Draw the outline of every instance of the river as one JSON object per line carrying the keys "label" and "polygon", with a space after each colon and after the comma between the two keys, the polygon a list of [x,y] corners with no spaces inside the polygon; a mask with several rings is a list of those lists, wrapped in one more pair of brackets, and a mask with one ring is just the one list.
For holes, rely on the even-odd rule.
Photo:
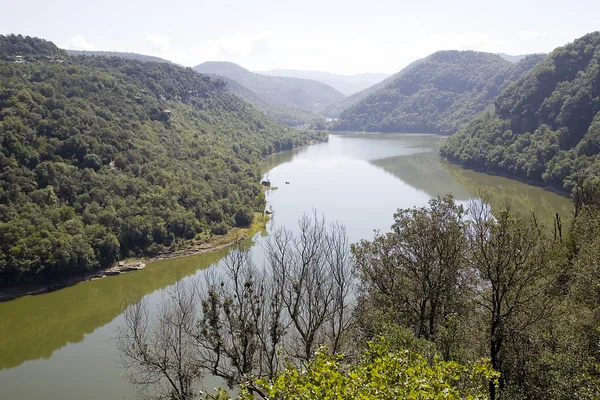
{"label": "river", "polygon": [[[424,205],[430,197],[451,193],[463,204],[477,197],[486,196],[494,207],[510,201],[514,210],[521,213],[535,212],[539,219],[550,224],[555,212],[567,219],[572,207],[570,200],[539,188],[504,178],[473,172],[445,162],[436,154],[442,137],[431,135],[382,135],[346,134],[329,136],[331,141],[274,156],[265,162],[264,169],[276,190],[271,190],[267,195],[268,206],[275,210],[269,228],[285,225],[293,230],[299,217],[314,210],[331,221],[336,220],[346,225],[351,241],[372,237],[374,229],[387,230],[391,224],[396,209]],[[122,305],[133,294],[147,295],[151,305],[160,300],[162,290],[180,280],[202,277],[206,268],[215,268],[226,251],[152,263],[140,271],[83,283],[51,293],[25,297],[0,304],[0,400],[115,399],[132,398],[135,389],[121,378],[122,371],[117,367],[118,353],[113,338],[117,328],[122,324]],[[250,240],[255,262],[261,263],[263,232]]]}

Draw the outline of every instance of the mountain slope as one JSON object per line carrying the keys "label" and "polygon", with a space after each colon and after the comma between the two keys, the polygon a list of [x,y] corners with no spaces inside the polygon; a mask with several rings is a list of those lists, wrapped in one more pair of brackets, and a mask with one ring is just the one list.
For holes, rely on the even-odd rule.
{"label": "mountain slope", "polygon": [[338,118],[343,111],[381,89],[407,72],[423,61],[425,59],[419,59],[410,64],[397,73],[384,79],[382,81],[349,96],[327,107],[321,111],[321,114],[327,117]]}
{"label": "mountain slope", "polygon": [[333,74],[328,72],[304,70],[284,69],[276,69],[276,70],[257,72],[262,75],[308,79],[321,82],[330,86],[347,96],[358,92],[378,83],[391,76],[390,74],[374,73],[367,73],[352,75]]}
{"label": "mountain slope", "polygon": [[530,56],[515,65],[494,54],[470,51],[440,51],[429,56],[380,89],[343,111],[335,126],[335,130],[344,130],[401,132],[454,133],[478,113],[489,106],[502,89],[538,62],[543,56]]}
{"label": "mountain slope", "polygon": [[588,181],[598,178],[600,170],[600,32],[594,32],[583,37],[566,46],[557,48],[542,62],[505,90],[495,101],[495,109],[474,120],[462,131],[448,139],[441,148],[441,154],[447,158],[473,168],[480,168],[548,186],[560,190],[570,190],[576,181]]}
{"label": "mountain slope", "polygon": [[[274,122],[248,104],[225,91],[223,85],[186,68],[164,63],[148,63],[111,57],[70,57],[50,42],[16,36],[0,36],[0,60],[0,286],[18,283],[41,282],[106,266],[120,257],[160,252],[180,247],[184,241],[203,241],[212,234],[221,234],[234,225],[245,225],[252,216],[252,211],[264,208],[264,194],[258,182],[261,176],[258,163],[261,158],[275,152],[306,144],[312,138]],[[21,62],[17,56],[26,58],[32,62]]]}
{"label": "mountain slope", "polygon": [[251,72],[235,64],[227,62],[206,62],[195,67],[194,70],[203,73],[221,75],[234,80],[254,92],[266,103],[270,105],[283,105],[303,108],[310,111],[317,112],[329,105],[346,97],[333,88],[320,82],[304,79],[267,76]]}
{"label": "mountain slope", "polygon": [[95,51],[73,50],[65,50],[68,55],[73,56],[94,56],[111,57],[115,57],[146,62],[153,62],[172,63],[172,62],[158,57],[146,55],[135,53],[125,52],[103,51]]}
{"label": "mountain slope", "polygon": [[296,127],[306,125],[316,126],[324,124],[325,120],[321,115],[299,107],[279,104],[269,104],[258,95],[249,89],[234,80],[227,77],[213,74],[203,74],[216,80],[220,80],[224,82],[227,91],[239,97],[252,105],[275,120],[291,127]]}

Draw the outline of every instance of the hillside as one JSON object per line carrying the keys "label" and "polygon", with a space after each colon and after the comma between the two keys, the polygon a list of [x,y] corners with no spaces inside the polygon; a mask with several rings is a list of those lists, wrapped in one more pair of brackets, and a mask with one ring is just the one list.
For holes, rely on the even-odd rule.
{"label": "hillside", "polygon": [[425,59],[420,59],[413,62],[394,75],[388,77],[378,83],[351,95],[338,102],[331,105],[322,110],[321,114],[327,117],[338,118],[342,112],[357,103],[366,98],[370,95],[385,87],[388,84],[400,77],[405,73],[423,61]]}
{"label": "hillside", "polygon": [[508,87],[494,102],[496,108],[474,120],[462,131],[448,139],[441,148],[441,154],[450,160],[459,162],[468,167],[488,170],[562,190],[570,190],[576,181],[589,181],[597,178],[600,172],[600,32],[594,32],[552,52],[548,57],[520,79]]}
{"label": "hillside", "polygon": [[321,115],[299,107],[279,104],[269,104],[258,95],[249,89],[229,77],[212,74],[203,74],[217,80],[222,80],[225,84],[225,89],[229,92],[239,97],[270,117],[279,122],[292,127],[296,127],[305,125],[314,126],[324,125],[325,119]]}
{"label": "hillside", "polygon": [[390,74],[374,73],[365,73],[353,75],[345,75],[319,71],[284,69],[276,69],[276,70],[256,72],[263,75],[307,79],[321,82],[330,86],[347,96],[361,91],[378,83],[391,76]]}
{"label": "hillside", "polygon": [[517,63],[529,55],[527,54],[515,55],[511,55],[503,53],[497,53],[497,55],[506,60],[510,62]]}
{"label": "hillside", "polygon": [[515,64],[509,62],[494,54],[470,51],[440,51],[431,55],[388,84],[342,112],[334,128],[339,130],[397,132],[455,133],[472,118],[491,104],[500,91],[538,62],[543,56],[530,56]]}
{"label": "hillside", "polygon": [[101,51],[95,51],[73,50],[65,50],[68,55],[73,56],[94,56],[111,57],[115,57],[146,62],[151,62],[172,63],[172,62],[158,57],[140,54],[128,52]]}
{"label": "hillside", "polygon": [[195,67],[194,70],[203,73],[225,76],[239,83],[258,95],[265,104],[298,107],[314,112],[318,112],[328,106],[344,98],[344,95],[328,85],[311,80],[285,77],[277,77],[267,76],[251,72],[235,64],[227,62],[206,62]]}
{"label": "hillside", "polygon": [[[41,282],[105,266],[122,257],[160,252],[180,247],[184,240],[203,240],[213,234],[222,234],[234,226],[248,224],[254,210],[262,210],[264,203],[258,161],[269,154],[306,144],[311,137],[274,122],[248,104],[223,90],[223,83],[204,77],[190,69],[164,63],[148,63],[111,57],[69,57],[52,43],[18,36],[0,36],[0,59],[9,61],[0,61],[0,287],[18,283]],[[16,54],[31,62],[20,62]]]}

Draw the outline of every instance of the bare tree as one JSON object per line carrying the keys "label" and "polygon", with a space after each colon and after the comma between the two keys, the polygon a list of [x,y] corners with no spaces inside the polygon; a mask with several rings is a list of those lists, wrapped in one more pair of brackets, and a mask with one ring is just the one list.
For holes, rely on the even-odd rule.
{"label": "bare tree", "polygon": [[318,347],[326,344],[332,353],[340,351],[345,336],[352,322],[351,306],[353,279],[348,238],[344,227],[338,224],[328,225],[314,213],[312,217],[304,216],[299,222],[299,233],[295,234],[283,228],[275,231],[269,238],[265,246],[265,265],[262,270],[253,265],[249,252],[234,249],[222,260],[223,272],[208,271],[202,284],[180,282],[167,292],[155,316],[149,311],[147,301],[140,301],[126,308],[125,323],[118,334],[118,346],[121,351],[122,365],[126,370],[129,381],[156,393],[147,397],[159,399],[191,399],[197,394],[202,374],[207,373],[224,378],[229,386],[244,384],[253,393],[264,398],[264,393],[253,384],[256,378],[272,379],[288,362],[300,364],[310,361]]}
{"label": "bare tree", "polygon": [[269,239],[265,247],[268,267],[272,274],[274,285],[280,289],[280,295],[286,312],[283,317],[284,325],[292,339],[287,342],[286,350],[291,357],[306,362],[311,359],[316,349],[325,344],[333,351],[340,351],[343,337],[350,325],[350,308],[352,281],[353,280],[348,238],[344,227],[338,224],[327,226],[323,217],[319,219],[315,211],[312,217],[304,215],[299,222],[299,234],[296,236],[284,228],[278,229]]}
{"label": "bare tree", "polygon": [[[273,378],[279,368],[278,351],[283,339],[284,331],[280,321],[282,306],[281,301],[267,273],[259,270],[252,264],[249,253],[235,249],[223,259],[225,274],[218,275],[208,273],[202,303],[202,311],[196,336],[200,364],[209,370],[211,374],[224,378],[230,387],[239,383],[251,384],[255,378]],[[249,386],[250,391],[258,391],[254,386]]]}
{"label": "bare tree", "polygon": [[193,286],[180,280],[172,287],[166,290],[155,315],[150,312],[146,299],[135,298],[125,310],[125,325],[118,330],[117,345],[121,355],[121,367],[125,368],[127,380],[142,389],[140,393],[143,398],[188,400],[196,397],[197,393],[195,388],[203,372],[196,360],[196,343],[192,334],[196,323],[198,307],[198,295]]}

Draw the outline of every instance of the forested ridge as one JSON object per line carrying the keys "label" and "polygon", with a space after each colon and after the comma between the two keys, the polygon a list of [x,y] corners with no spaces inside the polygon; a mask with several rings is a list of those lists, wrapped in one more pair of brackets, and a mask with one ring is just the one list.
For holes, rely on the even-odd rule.
{"label": "forested ridge", "polygon": [[321,115],[303,108],[291,105],[276,103],[271,103],[251,90],[234,80],[225,76],[214,74],[203,74],[214,79],[221,79],[225,84],[225,89],[229,92],[239,97],[270,117],[275,120],[291,127],[296,127],[303,126],[307,127],[316,126],[324,126],[325,118]]}
{"label": "forested ridge", "polygon": [[159,57],[146,55],[135,53],[127,52],[105,51],[74,50],[66,50],[66,53],[71,56],[91,56],[112,57],[116,57],[134,60],[150,62],[154,62],[173,63],[170,61],[166,60]]}
{"label": "forested ridge", "polygon": [[333,88],[323,83],[307,79],[268,76],[251,72],[241,66],[227,62],[205,62],[193,68],[200,73],[210,73],[225,76],[232,79],[254,92],[267,104],[299,107],[309,111],[318,112],[328,106],[346,97]]}
{"label": "forested ridge", "polygon": [[375,84],[349,96],[327,107],[320,112],[327,117],[338,118],[343,111],[363,100],[372,94],[383,88],[387,85],[400,77],[425,59],[418,59],[407,66],[397,73],[384,79],[380,82]]}
{"label": "forested ridge", "polygon": [[441,148],[441,156],[466,166],[506,175],[567,192],[571,191],[576,183],[582,184],[598,178],[600,170],[600,32],[595,32],[584,36],[565,46],[557,48],[543,61],[500,94],[494,103],[494,108],[484,113],[466,126],[464,130],[448,139]]}
{"label": "forested ridge", "polygon": [[414,64],[381,88],[344,110],[332,129],[375,132],[455,133],[475,116],[489,106],[498,94],[511,82],[517,79],[542,59],[544,55],[531,55],[514,64],[494,54],[470,51],[438,51]]}
{"label": "forested ridge", "polygon": [[264,195],[260,186],[259,160],[270,154],[306,144],[312,135],[290,129],[271,120],[248,104],[225,91],[222,83],[176,65],[103,57],[70,57],[49,41],[13,35],[0,38],[0,285],[43,281],[106,266],[121,257],[160,252],[177,247],[182,240],[227,232],[231,226],[249,224],[255,211],[264,208]]}

